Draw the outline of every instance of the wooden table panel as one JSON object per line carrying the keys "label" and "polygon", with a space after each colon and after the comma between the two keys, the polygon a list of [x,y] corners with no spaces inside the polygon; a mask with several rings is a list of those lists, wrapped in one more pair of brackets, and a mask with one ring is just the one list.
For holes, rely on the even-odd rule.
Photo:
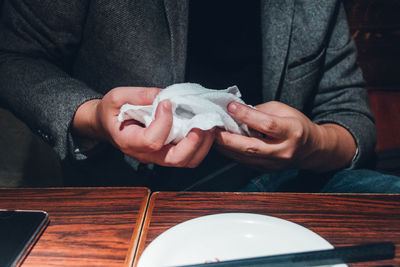
{"label": "wooden table panel", "polygon": [[0,209],[37,209],[47,211],[51,222],[24,262],[22,266],[116,266],[129,265],[133,258],[137,241],[143,221],[149,195],[149,190],[145,188],[49,188],[45,189],[0,189]]}
{"label": "wooden table panel", "polygon": [[[332,194],[328,195],[320,194],[249,193],[196,193],[162,192],[153,194],[150,201],[138,249],[138,255],[135,260],[137,261],[146,246],[155,238],[170,227],[187,220],[206,215],[230,212],[241,212],[254,213],[274,216],[294,222],[306,227],[322,236],[335,246],[350,245],[380,241],[391,241],[395,243],[397,248],[395,260],[378,262],[383,265],[400,266],[400,195],[382,195]],[[372,263],[351,264],[350,266],[376,266]]]}

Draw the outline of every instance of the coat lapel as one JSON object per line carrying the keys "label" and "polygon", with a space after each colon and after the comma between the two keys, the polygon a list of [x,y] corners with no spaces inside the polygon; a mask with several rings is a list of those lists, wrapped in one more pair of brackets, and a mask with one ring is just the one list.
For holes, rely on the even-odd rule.
{"label": "coat lapel", "polygon": [[273,0],[262,0],[261,8],[262,16],[261,20],[262,26],[262,48],[263,58],[262,62],[263,66],[263,73],[262,77],[263,89],[263,95],[264,101],[268,101],[278,99],[280,94],[279,90],[283,76],[283,73],[287,63],[288,53],[291,34],[295,0],[281,0],[277,1]]}
{"label": "coat lapel", "polygon": [[165,8],[166,16],[168,22],[170,34],[171,48],[171,57],[172,67],[173,83],[184,82],[187,45],[188,15],[188,0],[164,0],[164,4]]}

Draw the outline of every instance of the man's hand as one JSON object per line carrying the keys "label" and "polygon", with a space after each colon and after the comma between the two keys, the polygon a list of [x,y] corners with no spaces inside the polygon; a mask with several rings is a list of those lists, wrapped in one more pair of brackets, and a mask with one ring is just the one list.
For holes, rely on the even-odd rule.
{"label": "man's hand", "polygon": [[164,145],[172,126],[173,117],[172,119],[171,103],[167,101],[160,102],[156,111],[155,120],[146,128],[138,122],[133,120],[127,121],[122,123],[118,121],[118,115],[122,105],[128,103],[136,105],[151,105],[154,99],[161,89],[157,88],[131,87],[118,87],[110,91],[101,99],[87,101],[78,108],[73,121],[73,128],[79,135],[108,141],[124,153],[144,163],[154,163],[164,166],[187,167],[192,168],[197,166],[207,154],[214,140],[214,131],[204,131],[197,129],[190,131],[187,136],[176,145],[170,144]]}
{"label": "man's hand", "polygon": [[216,135],[217,147],[222,153],[240,162],[251,165],[261,170],[278,170],[292,168],[310,169],[316,171],[326,171],[345,167],[349,164],[356,151],[355,141],[349,132],[344,128],[336,124],[328,124],[318,125],[313,123],[303,114],[297,110],[279,102],[270,102],[259,105],[254,109],[236,102],[231,102],[228,107],[231,116],[243,122],[255,131],[253,137],[246,137],[219,130]]}

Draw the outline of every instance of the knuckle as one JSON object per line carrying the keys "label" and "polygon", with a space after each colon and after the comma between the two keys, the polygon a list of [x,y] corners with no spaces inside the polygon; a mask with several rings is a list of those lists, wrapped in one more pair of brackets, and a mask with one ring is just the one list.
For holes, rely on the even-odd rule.
{"label": "knuckle", "polygon": [[304,134],[304,129],[300,127],[298,128],[297,129],[293,131],[293,137],[297,140],[303,139],[302,138]]}
{"label": "knuckle", "polygon": [[246,153],[244,154],[251,156],[258,155],[260,154],[260,150],[257,146],[253,145],[250,145],[246,147],[244,152]]}
{"label": "knuckle", "polygon": [[169,166],[180,167],[185,167],[186,165],[186,160],[179,158],[171,158],[168,160],[166,160],[166,164]]}
{"label": "knuckle", "polygon": [[241,118],[248,118],[250,115],[251,109],[246,107],[240,106],[240,105],[236,108],[238,108],[238,113]]}
{"label": "knuckle", "polygon": [[144,135],[143,138],[142,142],[144,149],[151,152],[155,152],[161,150],[164,145],[162,141],[163,140],[158,139],[154,140],[156,139],[152,138],[149,136]]}
{"label": "knuckle", "polygon": [[281,106],[283,104],[278,101],[270,101],[269,103],[268,101],[268,105],[272,108],[277,108]]}
{"label": "knuckle", "polygon": [[112,105],[110,106],[118,106],[124,101],[119,94],[114,91],[110,91],[104,98]]}
{"label": "knuckle", "polygon": [[282,152],[280,156],[281,159],[285,161],[289,161],[293,159],[294,153],[294,151],[292,150],[287,150],[283,152]]}
{"label": "knuckle", "polygon": [[266,132],[273,132],[277,127],[277,123],[275,121],[266,119],[267,120],[263,120],[260,126],[261,130],[261,131]]}
{"label": "knuckle", "polygon": [[151,141],[145,141],[145,146],[148,150],[153,152],[158,151],[163,147],[163,144],[161,142],[157,141],[153,141],[149,140]]}

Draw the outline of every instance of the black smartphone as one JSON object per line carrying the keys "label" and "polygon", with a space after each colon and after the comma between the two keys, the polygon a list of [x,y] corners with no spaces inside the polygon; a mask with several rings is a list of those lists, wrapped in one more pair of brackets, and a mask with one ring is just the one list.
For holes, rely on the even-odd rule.
{"label": "black smartphone", "polygon": [[20,266],[26,256],[48,224],[49,220],[48,214],[44,211],[30,210],[0,210],[0,266],[8,267],[9,266]]}

